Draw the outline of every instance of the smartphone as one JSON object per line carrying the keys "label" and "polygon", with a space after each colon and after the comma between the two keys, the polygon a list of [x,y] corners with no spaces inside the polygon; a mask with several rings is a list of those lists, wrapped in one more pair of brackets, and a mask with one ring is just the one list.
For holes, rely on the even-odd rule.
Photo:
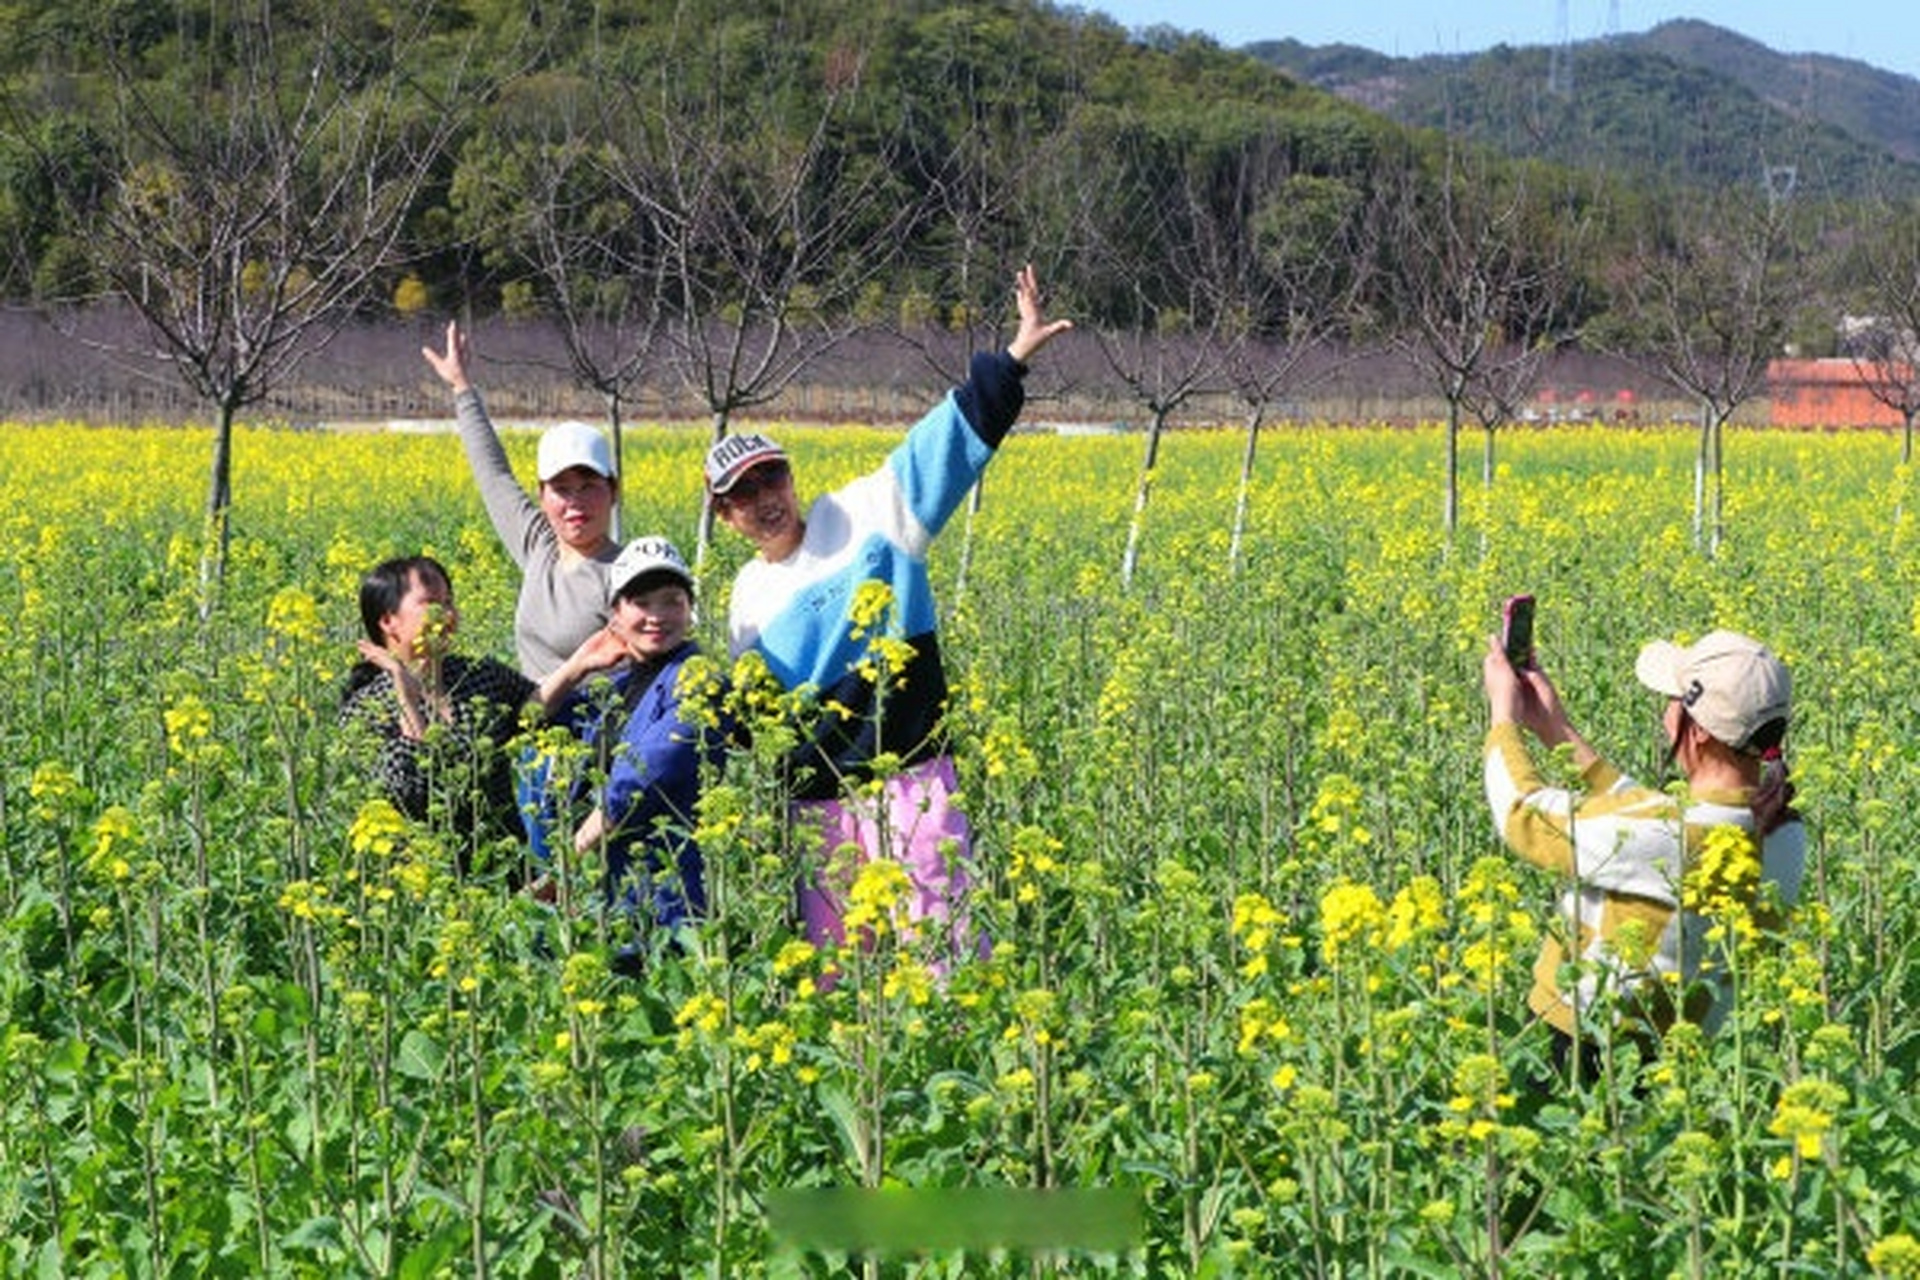
{"label": "smartphone", "polygon": [[1503,607],[1502,645],[1509,662],[1517,668],[1532,666],[1534,661],[1534,625],[1535,601],[1533,595],[1519,594],[1508,598]]}

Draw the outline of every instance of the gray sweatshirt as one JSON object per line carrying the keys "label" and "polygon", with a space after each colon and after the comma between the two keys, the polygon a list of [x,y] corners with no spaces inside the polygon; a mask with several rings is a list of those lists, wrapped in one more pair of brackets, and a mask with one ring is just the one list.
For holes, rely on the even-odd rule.
{"label": "gray sweatshirt", "polygon": [[514,623],[518,665],[524,674],[538,681],[559,667],[608,618],[607,569],[621,549],[612,543],[591,560],[565,551],[540,508],[515,477],[477,389],[470,389],[455,396],[456,419],[470,467],[496,534],[523,574]]}

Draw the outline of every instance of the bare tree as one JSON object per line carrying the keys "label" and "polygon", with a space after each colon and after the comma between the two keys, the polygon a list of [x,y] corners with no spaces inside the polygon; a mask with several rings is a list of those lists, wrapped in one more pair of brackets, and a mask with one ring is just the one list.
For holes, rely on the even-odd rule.
{"label": "bare tree", "polygon": [[[530,77],[518,84],[494,114],[496,129],[468,141],[451,195],[470,236],[485,249],[490,265],[511,275],[502,290],[510,311],[535,309],[556,331],[569,377],[601,397],[617,469],[622,466],[626,408],[657,361],[657,340],[664,323],[665,264],[654,223],[627,193],[635,185],[649,185],[638,176],[646,152],[631,152],[630,122],[618,113],[624,103],[605,64],[595,58],[585,74]],[[612,536],[621,537],[618,511]]]}
{"label": "bare tree", "polygon": [[[1022,41],[1019,27],[988,11],[961,6],[933,10],[922,22],[924,61],[913,69],[920,88],[909,104],[921,121],[908,137],[934,141],[905,156],[925,197],[916,258],[902,264],[907,286],[892,311],[891,328],[924,368],[930,393],[965,382],[973,355],[1001,343],[1010,317],[1009,286],[1021,264],[1039,259],[1039,279],[1051,283],[1060,279],[1059,249],[1042,237],[1032,204],[1033,174],[1050,171],[1058,145],[1057,119],[1033,96],[1035,52]],[[983,501],[984,475],[970,492],[953,591],[955,603],[964,598],[971,565],[974,523]],[[1059,378],[1063,365],[1049,361],[1048,377]],[[1040,398],[1029,383],[1028,400]]]}
{"label": "bare tree", "polygon": [[[650,148],[623,147],[614,180],[650,220],[666,281],[660,357],[709,412],[715,442],[727,434],[733,414],[778,397],[802,371],[875,320],[859,304],[896,258],[915,210],[895,178],[890,138],[863,130],[864,51],[836,45],[819,65],[798,45],[751,72],[730,65],[741,43],[677,32],[673,57],[662,59],[658,79],[630,101]],[[711,539],[712,511],[702,512],[698,545],[702,559]]]}
{"label": "bare tree", "polygon": [[1198,397],[1224,389],[1222,374],[1231,352],[1251,339],[1243,311],[1224,305],[1219,284],[1233,273],[1225,261],[1237,251],[1241,229],[1213,202],[1211,154],[1191,145],[1192,139],[1155,130],[1149,122],[1121,112],[1089,109],[1075,127],[1075,154],[1056,166],[1056,186],[1074,206],[1088,312],[1112,318],[1093,329],[1095,347],[1127,396],[1147,413],[1144,448],[1121,566],[1122,585],[1129,588],[1138,565],[1161,445],[1169,421]]}
{"label": "bare tree", "polygon": [[1228,551],[1228,573],[1239,571],[1260,431],[1273,405],[1285,398],[1302,394],[1337,370],[1339,361],[1329,358],[1330,340],[1350,314],[1354,293],[1365,279],[1368,255],[1356,238],[1360,228],[1361,193],[1342,179],[1301,173],[1274,175],[1254,156],[1244,156],[1236,186],[1244,189],[1255,203],[1246,234],[1222,254],[1219,277],[1202,280],[1215,294],[1211,307],[1220,314],[1241,317],[1246,340],[1230,332],[1222,350],[1222,374],[1245,411],[1245,435]]}
{"label": "bare tree", "polygon": [[177,73],[162,80],[142,73],[135,50],[113,47],[113,154],[111,190],[97,203],[76,192],[71,216],[87,231],[106,284],[138,313],[156,354],[211,408],[216,420],[206,508],[212,536],[203,564],[204,608],[209,608],[226,560],[232,499],[232,428],[237,411],[260,401],[333,336],[396,261],[403,220],[454,126],[454,112],[426,99],[404,69],[421,32],[406,24],[374,29],[335,21],[334,11],[321,10],[313,28],[285,28],[273,4],[256,0],[189,44]]}
{"label": "bare tree", "polygon": [[1473,415],[1486,431],[1486,469],[1490,477],[1493,434],[1531,393],[1564,296],[1565,256],[1555,248],[1559,233],[1539,219],[1523,174],[1506,177],[1449,144],[1438,172],[1430,175],[1411,162],[1384,184],[1379,243],[1391,247],[1393,287],[1388,290],[1400,317],[1394,341],[1441,395],[1447,405],[1444,526],[1450,537],[1458,525],[1459,431],[1466,416]]}
{"label": "bare tree", "polygon": [[1873,214],[1862,220],[1865,229],[1858,247],[1863,281],[1860,296],[1868,318],[1865,331],[1848,342],[1856,374],[1875,399],[1902,416],[1901,465],[1912,462],[1915,424],[1920,417],[1920,207],[1913,201],[1882,200]]}
{"label": "bare tree", "polygon": [[1723,428],[1737,409],[1765,388],[1769,363],[1778,355],[1806,286],[1794,270],[1795,246],[1789,199],[1757,186],[1717,194],[1694,193],[1670,203],[1617,277],[1618,310],[1627,320],[1620,353],[1643,364],[1700,405],[1699,442],[1695,460],[1693,532],[1696,545],[1715,555],[1724,534]]}

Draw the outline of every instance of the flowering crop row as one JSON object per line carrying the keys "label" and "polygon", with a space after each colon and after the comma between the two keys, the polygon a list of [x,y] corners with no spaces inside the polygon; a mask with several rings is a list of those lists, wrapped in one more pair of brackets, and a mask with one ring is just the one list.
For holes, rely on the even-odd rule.
{"label": "flowering crop row", "polygon": [[[711,781],[700,817],[714,916],[636,980],[611,973],[597,919],[556,914],[484,877],[455,881],[438,836],[379,804],[334,723],[361,572],[383,556],[427,550],[451,567],[468,649],[506,654],[515,586],[449,437],[241,431],[227,576],[201,582],[201,433],[4,427],[0,450],[0,1274],[828,1274],[847,1257],[780,1249],[766,1229],[772,1192],[830,1186],[1125,1188],[1143,1210],[1136,1248],[1039,1258],[1066,1274],[1920,1274],[1920,1117],[1913,1099],[1920,901],[1910,857],[1920,826],[1920,589],[1911,482],[1885,437],[1737,434],[1729,446],[1727,538],[1710,559],[1690,535],[1692,436],[1666,430],[1511,433],[1492,486],[1470,488],[1453,538],[1443,536],[1437,434],[1325,427],[1265,436],[1240,566],[1227,564],[1240,440],[1224,432],[1176,436],[1163,449],[1138,571],[1120,584],[1138,444],[1129,438],[1017,436],[935,550],[963,784],[984,859],[978,906],[992,954],[944,975],[895,917],[899,880],[873,867],[854,886],[869,945],[830,954],[798,940],[788,921],[796,860],[762,742]],[[1681,1028],[1652,1063],[1603,1044],[1612,1079],[1558,1091],[1522,998],[1556,885],[1502,853],[1480,798],[1478,659],[1504,594],[1538,596],[1540,653],[1590,737],[1634,771],[1657,765],[1657,707],[1630,675],[1641,640],[1728,625],[1768,638],[1795,669],[1797,715],[1790,754],[1813,835],[1807,902],[1779,945],[1743,956],[1735,1016],[1711,1041]],[[625,526],[694,544],[700,434],[653,427],[628,434]],[[868,429],[789,429],[802,486],[825,485],[875,462],[891,437]],[[1019,1252],[876,1260],[883,1274],[1027,1273]],[[742,546],[723,540],[700,569],[710,652]],[[747,679],[740,712],[751,719],[779,702]]]}

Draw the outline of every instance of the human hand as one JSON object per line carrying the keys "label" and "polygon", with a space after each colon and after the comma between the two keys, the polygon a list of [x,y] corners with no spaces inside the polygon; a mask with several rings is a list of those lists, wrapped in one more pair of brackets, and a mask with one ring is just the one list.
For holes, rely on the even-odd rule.
{"label": "human hand", "polygon": [[399,658],[387,649],[364,638],[357,640],[357,649],[364,660],[397,679],[404,673],[405,669]]}
{"label": "human hand", "polygon": [[1521,671],[1515,668],[1506,654],[1499,635],[1490,635],[1483,659],[1483,686],[1488,703],[1491,724],[1526,724],[1528,686]]}
{"label": "human hand", "polygon": [[1056,336],[1071,329],[1074,323],[1067,319],[1045,320],[1042,297],[1031,263],[1024,265],[1016,277],[1016,297],[1020,319],[1018,331],[1007,352],[1018,362],[1025,364]]}
{"label": "human hand", "polygon": [[1516,674],[1526,688],[1530,714],[1534,719],[1528,724],[1546,740],[1555,741],[1564,737],[1568,718],[1556,686],[1535,659],[1533,663],[1517,670]]}
{"label": "human hand", "polygon": [[416,742],[425,736],[429,712],[427,705],[432,695],[427,682],[431,679],[437,686],[437,671],[429,673],[426,681],[392,651],[363,638],[357,641],[358,650],[364,659],[387,674],[391,679],[399,712],[400,736]]}
{"label": "human hand", "polygon": [[624,639],[616,629],[614,623],[610,621],[607,625],[597,630],[580,645],[572,656],[571,661],[582,675],[612,668],[631,655]]}
{"label": "human hand", "polygon": [[550,714],[568,694],[590,675],[616,666],[630,656],[627,647],[610,622],[587,637],[557,670],[551,673],[536,686],[535,698]]}
{"label": "human hand", "polygon": [[457,322],[449,321],[446,331],[446,348],[444,352],[435,351],[432,347],[422,347],[422,355],[435,373],[457,394],[470,389],[471,385],[467,371],[469,344],[467,334],[459,328]]}

